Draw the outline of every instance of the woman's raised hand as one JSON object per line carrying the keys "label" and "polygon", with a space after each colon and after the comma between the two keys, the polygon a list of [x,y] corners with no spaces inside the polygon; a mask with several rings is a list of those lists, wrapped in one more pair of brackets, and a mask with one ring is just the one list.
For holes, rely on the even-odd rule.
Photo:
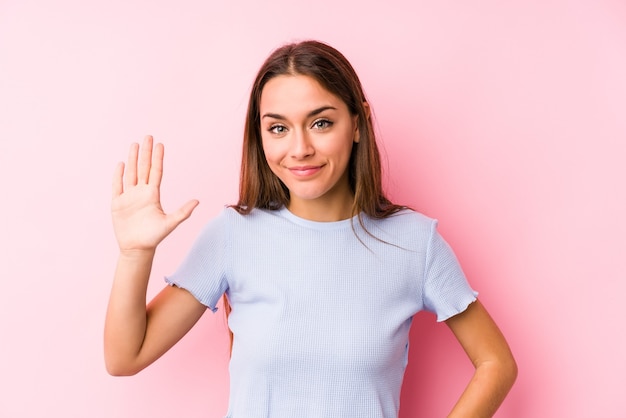
{"label": "woman's raised hand", "polygon": [[119,247],[121,252],[144,251],[154,251],[159,243],[183,221],[189,217],[194,209],[198,204],[198,200],[191,200],[174,212],[169,214],[164,213],[160,200],[160,185],[162,177],[164,148],[162,144],[157,144],[153,149],[153,139],[150,135],[146,137],[141,148],[136,143],[131,146],[126,166],[120,162],[115,169],[113,181],[112,213],[113,225]]}

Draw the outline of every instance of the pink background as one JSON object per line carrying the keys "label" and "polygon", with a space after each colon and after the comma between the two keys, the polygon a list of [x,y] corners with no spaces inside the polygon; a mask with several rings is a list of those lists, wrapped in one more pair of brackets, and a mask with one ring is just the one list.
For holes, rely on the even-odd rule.
{"label": "pink background", "polygon": [[[626,288],[626,4],[621,0],[462,1],[377,2],[324,0],[313,2],[273,1],[54,1],[0,0],[0,253],[3,278],[0,321],[0,417],[223,417],[227,400],[227,337],[223,316],[207,314],[185,339],[151,368],[132,378],[112,378],[104,370],[102,350],[103,319],[117,251],[109,220],[110,180],[115,163],[125,157],[129,144],[149,133],[166,144],[164,206],[172,209],[192,197],[202,201],[194,216],[165,242],[158,253],[150,294],[164,286],[161,277],[176,268],[204,222],[236,199],[243,118],[249,87],[261,62],[273,48],[289,40],[316,38],[330,43],[344,52],[358,70],[373,107],[384,144],[391,197],[440,220],[440,229],[454,247],[472,283],[510,341],[520,367],[520,377],[497,417],[619,417],[625,409],[626,341],[624,303]],[[402,417],[441,417],[450,409],[472,370],[447,328],[425,313],[415,320],[409,366],[402,397]]]}

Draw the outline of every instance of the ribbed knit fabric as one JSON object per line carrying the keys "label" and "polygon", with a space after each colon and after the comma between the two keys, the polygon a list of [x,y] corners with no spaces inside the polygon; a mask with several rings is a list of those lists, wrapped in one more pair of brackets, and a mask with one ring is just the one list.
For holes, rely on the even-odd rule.
{"label": "ribbed knit fabric", "polygon": [[470,287],[452,251],[436,230],[436,221],[408,209],[382,221],[364,217],[366,228],[376,239],[362,229],[357,219],[324,223],[301,219],[284,208],[276,211],[254,210],[248,215],[241,215],[232,209],[226,209],[205,227],[185,261],[166,281],[189,291],[212,311],[225,291],[232,306],[229,325],[235,336],[230,367],[230,398],[227,418],[397,418],[401,385],[407,361],[409,329],[413,315],[424,309],[435,313],[440,322],[466,309],[478,296]]}

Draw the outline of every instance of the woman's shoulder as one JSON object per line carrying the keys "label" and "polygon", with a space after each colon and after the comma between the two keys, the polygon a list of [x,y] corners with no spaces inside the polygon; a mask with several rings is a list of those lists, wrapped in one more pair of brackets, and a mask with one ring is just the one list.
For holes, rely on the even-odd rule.
{"label": "woman's shoulder", "polygon": [[404,208],[384,218],[375,220],[383,224],[394,225],[407,228],[414,227],[432,227],[432,225],[437,223],[437,220],[413,209],[409,208]]}
{"label": "woman's shoulder", "polygon": [[226,205],[214,220],[223,223],[232,227],[240,226],[249,227],[253,225],[260,225],[273,224],[280,218],[279,214],[281,210],[274,210],[258,208],[254,208],[249,211],[242,210],[234,205]]}
{"label": "woman's shoulder", "polygon": [[274,214],[279,212],[282,208],[282,207],[274,209],[256,208],[256,207],[249,210],[244,207],[240,207],[236,205],[225,205],[222,211],[222,214],[230,218],[243,218],[252,219],[266,216]]}
{"label": "woman's shoulder", "polygon": [[367,230],[375,237],[386,242],[392,243],[400,247],[413,249],[422,248],[428,244],[436,227],[436,220],[417,211],[412,209],[403,209],[384,218],[378,219],[368,218],[364,225]]}
{"label": "woman's shoulder", "polygon": [[206,221],[200,232],[200,240],[208,242],[221,241],[226,242],[241,236],[243,234],[245,237],[258,228],[262,228],[272,222],[271,219],[272,215],[266,212],[272,212],[258,209],[254,209],[247,213],[231,205],[226,205],[213,216]]}

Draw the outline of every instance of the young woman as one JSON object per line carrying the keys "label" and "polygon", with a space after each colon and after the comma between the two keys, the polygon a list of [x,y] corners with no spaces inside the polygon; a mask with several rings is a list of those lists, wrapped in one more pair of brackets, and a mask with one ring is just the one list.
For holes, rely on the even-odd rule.
{"label": "young woman", "polygon": [[105,358],[108,371],[114,375],[136,374],[163,354],[187,333],[208,308],[215,312],[218,301],[224,296],[233,340],[230,367],[231,380],[228,418],[393,417],[398,416],[400,391],[407,358],[409,328],[413,315],[426,308],[449,326],[475,367],[475,374],[451,412],[450,417],[491,417],[515,381],[517,368],[506,341],[467,282],[450,248],[436,231],[436,222],[407,208],[390,203],[382,191],[380,161],[367,102],[356,73],[342,54],[321,42],[309,41],[280,47],[263,63],[252,89],[245,126],[239,202],[208,223],[179,269],[166,279],[168,285],[146,306],[146,288],[156,247],[177,225],[190,216],[198,201],[190,201],[174,213],[165,214],[160,206],[159,188],[162,175],[163,147],[147,136],[140,150],[138,143],[132,146],[126,167],[120,162],[114,174],[112,216],[120,251],[105,324]]}

